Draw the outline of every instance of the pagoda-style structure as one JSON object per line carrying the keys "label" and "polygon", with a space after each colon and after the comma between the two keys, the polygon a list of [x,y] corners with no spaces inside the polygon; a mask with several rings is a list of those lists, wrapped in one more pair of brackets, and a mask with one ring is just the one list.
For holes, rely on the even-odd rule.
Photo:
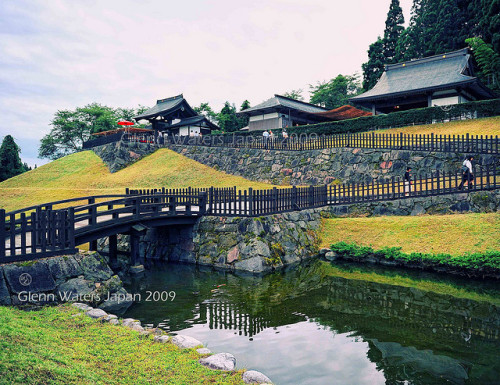
{"label": "pagoda-style structure", "polygon": [[377,83],[371,90],[350,99],[351,103],[370,109],[373,115],[426,107],[451,105],[472,101],[496,98],[497,96],[474,76],[474,68],[469,49],[463,49],[457,51],[385,66],[385,71]]}
{"label": "pagoda-style structure", "polygon": [[176,96],[164,99],[157,100],[157,104],[140,115],[133,118],[137,121],[142,120],[149,121],[156,137],[159,132],[171,135],[188,136],[204,134],[208,134],[213,130],[217,130],[220,128],[208,120],[205,116],[197,114],[191,107],[181,94]]}

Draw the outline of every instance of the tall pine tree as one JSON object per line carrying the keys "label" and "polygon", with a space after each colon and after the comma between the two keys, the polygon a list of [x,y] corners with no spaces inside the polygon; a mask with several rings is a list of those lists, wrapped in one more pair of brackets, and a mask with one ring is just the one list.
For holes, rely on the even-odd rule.
{"label": "tall pine tree", "polygon": [[28,170],[27,165],[22,163],[19,154],[21,150],[14,140],[11,135],[6,135],[0,147],[0,182],[22,173]]}
{"label": "tall pine tree", "polygon": [[390,6],[386,21],[386,25],[384,33],[383,48],[385,60],[385,63],[390,64],[397,62],[399,58],[396,57],[396,46],[399,39],[401,35],[404,30],[404,18],[402,10],[399,0],[391,0]]}

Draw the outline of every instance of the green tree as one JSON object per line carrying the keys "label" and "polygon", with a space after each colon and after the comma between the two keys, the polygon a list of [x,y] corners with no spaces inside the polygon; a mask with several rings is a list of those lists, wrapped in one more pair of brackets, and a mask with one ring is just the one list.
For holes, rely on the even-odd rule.
{"label": "green tree", "polygon": [[219,126],[223,132],[233,132],[238,130],[243,126],[240,126],[241,123],[236,114],[236,108],[234,104],[230,104],[227,100],[221,110],[217,115],[217,121]]}
{"label": "green tree", "polygon": [[21,151],[19,147],[15,142],[11,135],[6,135],[4,138],[0,147],[0,182],[22,173],[30,169],[26,163],[23,164],[21,160],[19,155]]}
{"label": "green tree", "polygon": [[361,86],[357,75],[351,76],[347,75],[347,76],[339,74],[337,77],[327,82],[318,82],[317,86],[310,85],[311,94],[310,103],[320,105],[328,109],[333,109],[348,104],[348,99],[358,94],[361,90]]}
{"label": "green tree", "polygon": [[139,106],[137,109],[121,108],[116,109],[96,103],[92,103],[83,107],[79,107],[74,110],[61,110],[56,112],[51,124],[52,128],[50,132],[42,138],[39,150],[39,156],[42,158],[56,159],[74,152],[81,150],[83,143],[91,138],[90,134],[119,128],[117,122],[121,120],[131,120],[132,116],[136,116],[144,111],[147,107]]}
{"label": "green tree", "polygon": [[396,49],[397,43],[401,35],[404,30],[404,18],[402,10],[399,0],[391,0],[391,2],[389,10],[385,24],[386,24],[384,33],[383,46],[383,50],[385,59],[385,63],[390,64],[397,62],[399,58],[396,57]]}
{"label": "green tree", "polygon": [[240,108],[240,111],[243,111],[250,108],[251,106],[249,101],[248,100],[244,100]]}
{"label": "green tree", "polygon": [[495,90],[500,90],[500,54],[495,52],[491,44],[486,44],[481,38],[476,37],[467,39],[466,42],[473,51],[474,57],[478,65],[479,69],[478,75],[486,85]]}
{"label": "green tree", "polygon": [[193,108],[196,113],[203,115],[212,122],[215,122],[217,119],[217,115],[210,106],[209,103],[201,103],[200,106],[196,107]]}
{"label": "green tree", "polygon": [[377,82],[382,74],[384,70],[384,63],[385,59],[383,51],[383,41],[379,36],[377,41],[371,44],[368,51],[369,60],[362,65],[363,75],[363,89],[366,91],[374,87]]}
{"label": "green tree", "polygon": [[284,96],[295,100],[301,101],[305,100],[304,99],[302,95],[303,90],[301,89],[297,89],[295,90],[291,90],[290,92],[286,92],[282,95]]}

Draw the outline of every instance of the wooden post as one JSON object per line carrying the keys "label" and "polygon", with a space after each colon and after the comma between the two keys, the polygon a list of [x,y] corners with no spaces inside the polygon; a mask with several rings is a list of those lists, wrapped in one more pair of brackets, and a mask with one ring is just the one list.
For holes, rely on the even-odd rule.
{"label": "wooden post", "polygon": [[115,234],[109,236],[109,261],[112,268],[116,268],[118,263],[117,256],[117,234]]}
{"label": "wooden post", "polygon": [[203,191],[201,193],[200,191],[199,202],[199,215],[202,216],[206,214],[207,208],[206,209],[207,203],[207,192]]}
{"label": "wooden post", "polygon": [[253,216],[254,215],[253,202],[253,189],[250,187],[248,190],[248,204],[249,208],[248,210],[249,212],[249,216]]}
{"label": "wooden post", "polygon": [[[31,216],[31,253],[34,254],[36,253],[37,238],[36,225],[36,213],[32,211]],[[4,238],[0,238],[1,239],[0,244],[0,257],[2,254],[1,249],[2,245],[5,246],[4,242]],[[1,212],[0,214],[0,225],[1,227]],[[2,229],[0,228],[0,234]]]}
{"label": "wooden post", "polygon": [[6,234],[5,227],[6,223],[5,218],[5,211],[4,209],[0,209],[0,259],[5,257],[5,244]]}
{"label": "wooden post", "polygon": [[139,235],[132,231],[130,237],[130,262],[131,266],[135,266],[138,264],[139,256]]}
{"label": "wooden post", "polygon": [[277,189],[275,186],[272,191],[272,196],[273,202],[272,209],[273,213],[278,213],[278,194]]}
{"label": "wooden post", "polygon": [[16,249],[15,230],[15,215],[13,214],[11,214],[9,219],[10,225],[10,256],[12,257],[16,255]]}
{"label": "wooden post", "polygon": [[21,235],[20,233],[21,239],[21,255],[25,255],[26,253],[26,238],[27,232],[26,219],[26,215],[23,211],[21,214],[20,222],[21,220]]}
{"label": "wooden post", "polygon": [[70,207],[68,210],[68,239],[69,247],[71,248],[75,248],[75,220],[75,216],[74,211],[75,211],[74,207]]}

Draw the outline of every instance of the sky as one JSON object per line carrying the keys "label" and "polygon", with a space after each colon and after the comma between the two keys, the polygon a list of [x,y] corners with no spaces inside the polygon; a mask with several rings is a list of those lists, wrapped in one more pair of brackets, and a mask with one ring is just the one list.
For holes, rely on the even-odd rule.
{"label": "sky", "polygon": [[[12,135],[21,148],[21,159],[32,166],[48,162],[37,158],[40,139],[51,130],[50,122],[57,110],[74,109],[94,102],[115,107],[153,106],[157,100],[182,93],[192,107],[207,101],[217,112],[226,100],[239,107],[246,98],[254,106],[276,94],[302,88],[307,101],[309,85],[341,75],[361,74],[361,64],[367,61],[367,48],[383,33],[390,0],[256,0],[250,1],[228,0],[116,0],[1,0],[0,8],[0,141],[7,134]],[[400,0],[407,24],[413,0]]]}

